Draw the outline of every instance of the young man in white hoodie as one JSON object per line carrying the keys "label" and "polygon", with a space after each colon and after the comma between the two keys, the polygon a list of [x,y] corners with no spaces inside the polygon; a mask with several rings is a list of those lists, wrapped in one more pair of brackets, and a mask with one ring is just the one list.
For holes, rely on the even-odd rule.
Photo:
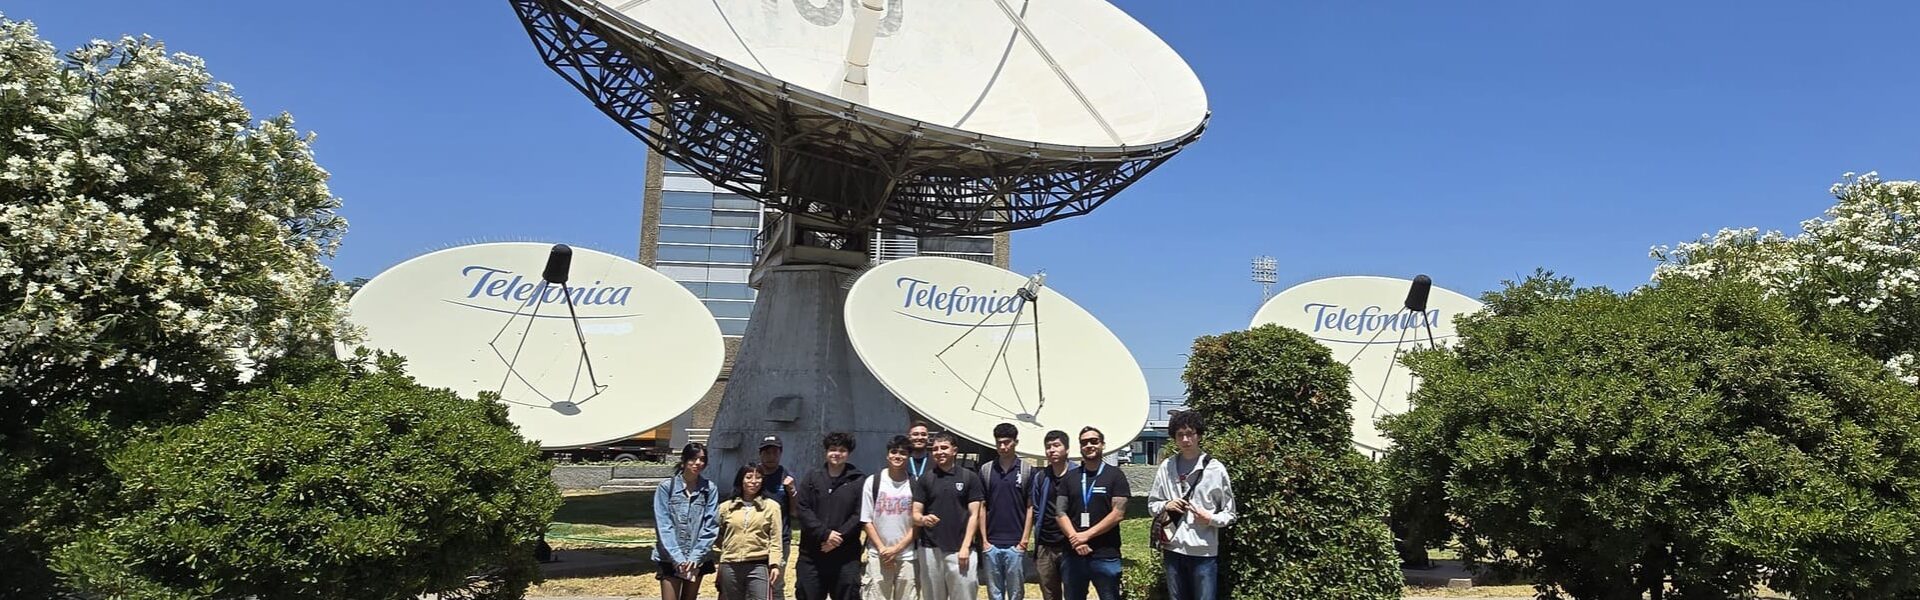
{"label": "young man in white hoodie", "polygon": [[1199,414],[1191,410],[1173,414],[1168,429],[1180,453],[1160,463],[1149,497],[1149,512],[1156,515],[1151,534],[1163,552],[1169,600],[1216,600],[1218,589],[1219,530],[1230,525],[1235,518],[1234,502],[1227,470],[1222,464],[1201,452],[1200,441],[1206,427]]}

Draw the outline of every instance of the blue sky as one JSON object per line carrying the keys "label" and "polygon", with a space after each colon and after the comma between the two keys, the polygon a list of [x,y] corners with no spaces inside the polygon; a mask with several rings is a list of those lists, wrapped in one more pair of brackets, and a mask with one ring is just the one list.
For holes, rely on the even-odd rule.
{"label": "blue sky", "polygon": [[[1646,249],[1731,225],[1792,230],[1831,203],[1825,189],[1843,172],[1877,170],[1890,179],[1920,179],[1920,62],[1912,43],[1920,2],[1204,2],[1120,0],[1118,4],[1168,41],[1197,71],[1210,96],[1213,123],[1199,143],[1093,214],[1014,235],[1014,265],[1020,271],[1048,270],[1050,283],[1104,320],[1134,352],[1157,394],[1179,394],[1178,368],[1193,337],[1245,327],[1259,300],[1259,286],[1248,281],[1248,260],[1259,253],[1278,257],[1280,287],[1328,275],[1429,273],[1439,285],[1474,295],[1540,267],[1621,290],[1642,283],[1652,268]],[[206,60],[215,77],[233,84],[258,117],[286,111],[319,136],[315,149],[352,226],[333,268],[341,279],[372,275],[415,254],[473,241],[532,240],[563,242],[631,255],[637,247],[643,148],[540,63],[506,2],[313,2],[14,0],[5,16],[37,22],[43,36],[65,50],[91,38],[147,33]]]}

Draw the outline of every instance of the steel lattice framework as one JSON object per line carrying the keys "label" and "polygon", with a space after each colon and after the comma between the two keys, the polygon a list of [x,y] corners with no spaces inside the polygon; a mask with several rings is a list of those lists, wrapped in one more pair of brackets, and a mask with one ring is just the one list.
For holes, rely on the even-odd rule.
{"label": "steel lattice framework", "polygon": [[1206,122],[1179,140],[1151,146],[1096,148],[1041,144],[983,135],[908,119],[794,86],[725,61],[674,40],[588,0],[510,0],[545,62],[621,125],[651,147],[717,184],[787,213],[801,214],[847,232],[882,230],[918,236],[977,235],[1022,229],[1090,212],[1198,138]]}

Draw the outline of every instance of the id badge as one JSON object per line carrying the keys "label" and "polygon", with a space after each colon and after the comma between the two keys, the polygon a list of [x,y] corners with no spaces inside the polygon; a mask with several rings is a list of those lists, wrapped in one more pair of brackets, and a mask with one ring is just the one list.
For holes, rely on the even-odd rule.
{"label": "id badge", "polygon": [[1086,512],[1079,513],[1079,527],[1083,529],[1090,527],[1090,515]]}

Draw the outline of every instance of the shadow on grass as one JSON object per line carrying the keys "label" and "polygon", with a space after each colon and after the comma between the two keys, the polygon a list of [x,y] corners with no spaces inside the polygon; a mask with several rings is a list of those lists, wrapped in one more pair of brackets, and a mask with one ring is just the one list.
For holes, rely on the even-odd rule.
{"label": "shadow on grass", "polygon": [[573,495],[564,497],[563,502],[552,518],[552,522],[582,525],[598,525],[624,528],[635,527],[651,529],[654,524],[652,509],[653,505],[653,493],[637,491]]}

